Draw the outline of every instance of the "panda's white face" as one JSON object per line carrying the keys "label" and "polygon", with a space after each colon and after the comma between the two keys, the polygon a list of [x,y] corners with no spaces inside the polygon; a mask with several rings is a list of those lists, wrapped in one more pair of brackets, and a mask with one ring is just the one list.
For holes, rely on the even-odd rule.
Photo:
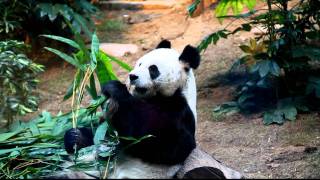
{"label": "panda's white face", "polygon": [[160,48],[152,51],[146,54],[137,61],[135,67],[129,74],[127,81],[127,85],[131,94],[135,96],[142,97],[146,97],[153,96],[159,93],[165,96],[170,96],[174,94],[176,90],[185,86],[187,82],[188,72],[185,68],[185,64],[179,60],[179,53],[173,49],[165,48]]}

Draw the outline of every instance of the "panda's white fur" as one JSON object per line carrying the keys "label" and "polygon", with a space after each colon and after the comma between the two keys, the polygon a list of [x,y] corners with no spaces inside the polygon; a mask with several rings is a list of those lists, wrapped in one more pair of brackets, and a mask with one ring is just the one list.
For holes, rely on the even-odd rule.
{"label": "panda's white fur", "polygon": [[[160,48],[152,51],[146,54],[137,61],[135,65],[133,70],[129,74],[135,75],[139,77],[136,81],[134,85],[130,84],[129,77],[126,84],[128,85],[129,91],[132,95],[140,97],[153,96],[157,93],[160,93],[165,96],[169,96],[173,95],[178,88],[181,88],[182,92],[186,99],[188,104],[192,111],[195,119],[197,121],[196,101],[197,100],[196,93],[196,83],[192,68],[187,71],[183,68],[187,65],[178,59],[180,55],[176,50],[169,48]],[[152,65],[156,65],[160,71],[160,75],[156,79],[152,80],[149,74],[148,68]],[[141,88],[146,88],[148,92],[141,94],[134,90],[138,87]]]}

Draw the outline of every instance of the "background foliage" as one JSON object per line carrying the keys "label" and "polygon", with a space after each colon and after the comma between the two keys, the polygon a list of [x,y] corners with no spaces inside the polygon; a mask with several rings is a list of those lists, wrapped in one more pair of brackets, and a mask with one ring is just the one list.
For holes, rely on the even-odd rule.
{"label": "background foliage", "polygon": [[[85,40],[75,31],[75,40],[53,35],[41,35],[43,36],[63,43],[74,48],[74,52],[69,54],[53,48],[46,47],[47,50],[57,55],[72,65],[77,69],[74,79],[67,91],[64,99],[66,100],[72,97],[72,111],[65,114],[59,113],[56,117],[45,111],[36,118],[26,123],[15,121],[10,127],[8,132],[0,134],[0,144],[3,149],[0,150],[0,178],[44,178],[53,175],[57,172],[61,174],[63,170],[76,170],[84,172],[96,178],[106,178],[109,172],[113,169],[116,156],[114,156],[116,146],[119,142],[119,138],[113,128],[109,126],[108,120],[103,115],[108,107],[102,107],[106,99],[98,93],[96,82],[97,77],[100,87],[110,80],[117,79],[112,67],[111,62],[115,62],[126,70],[131,70],[130,66],[114,57],[110,56],[99,50],[99,41],[95,33],[92,34],[91,43],[89,47],[85,45]],[[77,150],[74,156],[69,156],[65,150],[63,144],[63,138],[65,131],[71,128],[79,128],[82,127],[91,127],[94,134],[94,145]],[[89,106],[85,108],[81,107],[81,103],[85,88],[91,96],[92,100]],[[89,161],[82,158],[94,152],[98,152],[97,157]],[[135,143],[139,142],[142,139],[135,139],[131,137],[125,137]],[[98,172],[98,174],[90,174],[93,172]],[[102,110],[97,110],[100,106]],[[102,123],[100,118],[104,118]]]}
{"label": "background foliage", "polygon": [[31,112],[37,109],[38,101],[38,97],[33,93],[36,88],[38,81],[36,77],[39,73],[43,71],[43,66],[32,62],[24,53],[25,49],[26,49],[25,45],[21,42],[10,40],[12,41],[0,41],[0,85],[0,118],[7,120],[8,123],[11,123],[16,115],[23,115],[27,113]]}
{"label": "background foliage", "polygon": [[[243,19],[246,23],[241,24],[239,27],[232,31],[225,28],[211,34],[202,41],[198,47],[199,51],[204,51],[211,44],[216,44],[220,38],[225,38],[240,31],[250,31],[254,27],[261,29],[262,33],[253,39],[247,44],[240,45],[240,49],[244,52],[244,56],[239,59],[233,66],[231,71],[237,68],[245,69],[249,77],[247,81],[238,88],[234,102],[229,102],[216,109],[216,111],[224,111],[228,109],[234,110],[236,108],[243,112],[251,112],[264,111],[264,123],[269,124],[274,123],[281,124],[288,120],[295,120],[298,112],[303,112],[319,110],[320,70],[320,46],[319,42],[320,38],[320,2],[313,0],[305,0],[297,1],[289,6],[289,0],[268,0],[265,4],[267,8],[257,9],[253,9],[255,5],[255,1],[224,0],[220,1],[215,11],[216,17],[222,20],[226,18],[236,19]],[[246,5],[250,11],[243,14],[239,14]],[[228,14],[229,10],[233,10],[233,14]],[[197,2],[196,3],[192,6],[196,6]]]}
{"label": "background foliage", "polygon": [[39,35],[44,33],[60,35],[72,34],[71,27],[77,32],[84,32],[90,37],[91,32],[88,27],[94,27],[91,18],[90,18],[97,10],[91,3],[86,0],[57,0],[2,0],[0,3],[0,10],[1,8],[0,17],[0,37],[7,39],[12,38],[23,40],[28,42]]}

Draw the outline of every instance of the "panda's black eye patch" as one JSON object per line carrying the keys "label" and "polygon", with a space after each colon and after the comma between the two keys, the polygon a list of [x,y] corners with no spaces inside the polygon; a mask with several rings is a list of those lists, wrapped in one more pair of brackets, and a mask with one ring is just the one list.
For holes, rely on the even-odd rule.
{"label": "panda's black eye patch", "polygon": [[139,63],[138,67],[139,66],[140,67],[142,63]]}
{"label": "panda's black eye patch", "polygon": [[149,69],[150,76],[152,80],[157,78],[160,74],[160,73],[157,66],[155,65],[151,65],[151,67],[150,65],[148,69]]}

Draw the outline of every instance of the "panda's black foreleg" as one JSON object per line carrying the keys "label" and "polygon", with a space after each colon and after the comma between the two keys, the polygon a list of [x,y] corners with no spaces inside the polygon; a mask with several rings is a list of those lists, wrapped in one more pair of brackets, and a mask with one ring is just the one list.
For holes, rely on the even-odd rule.
{"label": "panda's black foreleg", "polygon": [[102,90],[103,95],[104,95],[108,98],[112,97],[111,98],[116,101],[120,101],[128,99],[133,96],[129,93],[129,92],[125,84],[124,84],[119,81],[115,80],[110,80],[112,81],[108,81],[107,83],[103,85]]}
{"label": "panda's black foreleg", "polygon": [[74,128],[67,130],[64,136],[64,143],[66,151],[70,154],[73,154],[75,151],[75,149],[79,150],[79,149],[93,145],[93,134],[91,129],[89,128],[84,127],[80,128]]}

